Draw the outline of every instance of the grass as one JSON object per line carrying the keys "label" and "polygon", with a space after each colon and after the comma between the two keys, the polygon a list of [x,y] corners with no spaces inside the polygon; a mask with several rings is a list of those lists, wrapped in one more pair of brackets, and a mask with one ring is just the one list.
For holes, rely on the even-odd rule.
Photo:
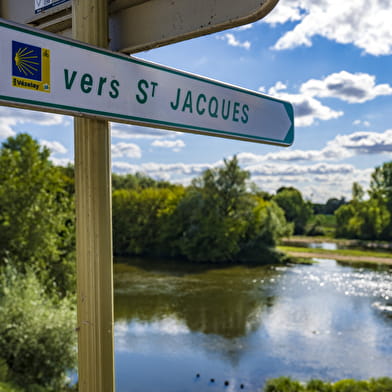
{"label": "grass", "polygon": [[297,252],[313,254],[322,254],[334,256],[335,255],[340,255],[358,257],[370,257],[387,258],[392,259],[392,253],[388,252],[371,251],[365,250],[349,249],[345,249],[329,250],[318,248],[297,247],[291,246],[278,246],[277,248],[278,250],[286,253],[293,252]]}

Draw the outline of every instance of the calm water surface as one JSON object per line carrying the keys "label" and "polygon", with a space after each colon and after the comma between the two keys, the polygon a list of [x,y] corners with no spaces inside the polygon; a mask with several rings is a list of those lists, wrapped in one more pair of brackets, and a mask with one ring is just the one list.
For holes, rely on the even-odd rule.
{"label": "calm water surface", "polygon": [[[333,381],[343,378],[367,379],[371,377],[392,376],[392,270],[387,268],[368,269],[347,267],[332,260],[319,260],[318,264],[308,266],[300,265],[285,267],[273,266],[252,268],[238,267],[211,269],[204,267],[186,267],[176,264],[134,261],[115,265],[115,321],[116,383],[118,392],[162,392],[239,391],[242,383],[246,392],[260,390],[266,379],[283,375],[305,380],[315,377]],[[230,382],[228,388],[223,384],[226,379]]]}

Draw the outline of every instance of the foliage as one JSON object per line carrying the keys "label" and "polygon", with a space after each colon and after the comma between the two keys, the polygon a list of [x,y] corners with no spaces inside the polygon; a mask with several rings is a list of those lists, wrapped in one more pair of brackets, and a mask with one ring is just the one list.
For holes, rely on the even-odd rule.
{"label": "foliage", "polygon": [[184,193],[184,189],[180,186],[168,188],[147,188],[139,190],[125,189],[113,191],[113,235],[114,251],[116,255],[139,255],[159,252],[158,249],[162,244],[162,228],[165,224],[167,217],[173,210]]}
{"label": "foliage", "polygon": [[309,220],[307,224],[306,231],[306,236],[319,236],[334,237],[336,229],[336,219],[335,215],[325,214],[314,214]]}
{"label": "foliage", "polygon": [[133,189],[160,188],[169,188],[174,186],[167,181],[155,180],[148,176],[138,172],[135,174],[130,174],[122,175],[114,173],[112,175],[112,184],[113,190]]}
{"label": "foliage", "polygon": [[165,231],[169,234],[165,240],[172,245],[172,255],[183,256],[192,261],[203,262],[229,262],[262,261],[269,247],[273,247],[279,238],[291,232],[285,220],[282,210],[273,202],[266,201],[255,195],[247,192],[247,181],[250,174],[239,167],[237,157],[230,160],[225,160],[223,167],[207,170],[198,178],[194,180],[170,218],[169,222],[170,230]]}
{"label": "foliage", "polygon": [[326,231],[323,226],[323,220],[325,223],[325,219],[323,219],[323,215],[317,214],[319,215],[314,215],[309,221],[307,227],[306,232],[308,236],[322,236],[327,234]]}
{"label": "foliage", "polygon": [[358,183],[353,183],[353,198],[351,202],[339,208],[335,213],[337,222],[336,235],[338,237],[363,239],[366,240],[390,240],[392,237],[392,161],[374,169],[372,176],[369,193],[370,198],[367,200],[363,200],[364,192]]}
{"label": "foliage", "polygon": [[300,192],[300,191],[292,187],[283,187],[277,190],[277,194],[275,195],[274,200],[283,210],[285,214],[286,220],[294,223],[294,234],[304,234],[306,230],[306,226],[309,220],[313,216],[313,211],[312,204],[308,201],[304,201]]}
{"label": "foliage", "polygon": [[286,377],[282,377],[274,379],[268,380],[264,389],[265,392],[300,392],[305,391],[305,389],[303,385],[297,381],[290,379],[292,378]]}
{"label": "foliage", "polygon": [[46,287],[64,294],[74,287],[74,225],[73,196],[66,190],[71,180],[64,171],[54,166],[49,159],[50,151],[46,148],[41,146],[27,134],[20,134],[15,137],[8,138],[2,145],[0,152],[0,266],[5,264],[6,260],[14,264],[21,273],[25,273],[27,265],[32,266]]}
{"label": "foliage", "polygon": [[363,200],[365,193],[362,187],[359,183],[355,182],[354,182],[352,186],[352,199],[355,201],[359,201],[357,202],[363,201]]}
{"label": "foliage", "polygon": [[273,200],[267,201],[258,198],[255,207],[254,207],[244,235],[241,242],[241,250],[238,256],[240,261],[255,261],[260,260],[260,256],[264,253],[268,253],[270,258],[274,256],[265,248],[271,248],[275,247],[279,240],[283,237],[292,235],[294,225],[287,223],[283,211]]}
{"label": "foliage", "polygon": [[339,198],[341,199],[335,198],[329,198],[325,204],[315,203],[313,204],[313,208],[314,214],[316,214],[333,215],[336,210],[341,206],[347,203],[347,202],[344,197]]}
{"label": "foliage", "polygon": [[116,255],[137,255],[154,254],[176,256],[199,262],[226,262],[259,260],[269,247],[273,247],[279,238],[291,233],[291,225],[287,224],[282,210],[272,201],[266,201],[256,194],[247,191],[247,181],[250,174],[239,167],[237,157],[225,161],[223,167],[207,170],[186,189],[178,186],[114,190],[113,196],[113,221],[114,247]]}
{"label": "foliage", "polygon": [[76,335],[74,329],[76,316],[74,302],[67,298],[54,300],[47,295],[33,272],[29,270],[22,276],[16,272],[13,267],[8,266],[3,269],[1,276],[0,295],[0,351],[3,363],[7,365],[7,373],[6,378],[12,380],[29,391],[61,391],[66,382],[65,371],[74,367],[76,359]]}
{"label": "foliage", "polygon": [[232,261],[235,254],[239,253],[239,239],[246,223],[244,217],[237,218],[234,214],[230,215],[223,214],[218,205],[201,192],[192,188],[181,201],[171,217],[170,224],[172,231],[167,233],[167,241],[172,244],[172,255],[181,255],[192,261],[227,262]]}
{"label": "foliage", "polygon": [[311,380],[306,383],[300,383],[287,377],[279,377],[281,378],[272,379],[267,382],[264,388],[264,392],[392,392],[392,379],[388,378],[371,379],[368,381],[362,381],[347,379],[338,381],[334,383],[324,382],[320,380]]}

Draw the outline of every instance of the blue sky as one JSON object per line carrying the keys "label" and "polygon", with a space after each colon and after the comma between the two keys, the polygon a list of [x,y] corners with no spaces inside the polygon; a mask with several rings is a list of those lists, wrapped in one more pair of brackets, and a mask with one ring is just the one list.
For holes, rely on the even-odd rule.
{"label": "blue sky", "polygon": [[[324,202],[331,197],[350,197],[352,182],[357,181],[367,189],[371,173],[375,167],[392,159],[392,28],[392,0],[280,0],[274,10],[264,19],[256,23],[141,53],[136,56],[148,60],[271,95],[292,102],[295,116],[295,137],[293,145],[287,148],[219,138],[166,131],[112,123],[112,171],[119,173],[132,173],[139,171],[156,178],[187,184],[204,170],[222,164],[222,160],[237,154],[241,167],[250,171],[252,180],[263,190],[274,193],[280,186],[293,186],[299,189],[307,199],[317,202]],[[73,161],[73,117],[0,107],[0,140],[21,132],[27,132],[52,150],[52,160],[61,165]]]}

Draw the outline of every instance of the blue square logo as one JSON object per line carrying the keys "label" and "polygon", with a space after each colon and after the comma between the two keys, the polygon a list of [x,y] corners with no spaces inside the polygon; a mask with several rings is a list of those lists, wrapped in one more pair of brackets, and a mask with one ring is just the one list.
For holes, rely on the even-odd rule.
{"label": "blue square logo", "polygon": [[41,48],[31,45],[15,41],[12,41],[12,76],[15,77],[38,81],[42,81],[42,59]]}

